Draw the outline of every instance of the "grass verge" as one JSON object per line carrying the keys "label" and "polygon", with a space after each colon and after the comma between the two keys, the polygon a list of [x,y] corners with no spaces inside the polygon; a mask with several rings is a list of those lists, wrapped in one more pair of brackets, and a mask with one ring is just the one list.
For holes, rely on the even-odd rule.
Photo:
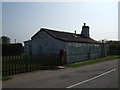
{"label": "grass verge", "polygon": [[91,64],[100,62],[110,60],[114,60],[120,58],[120,55],[116,55],[114,56],[109,56],[101,58],[94,59],[90,60],[86,61],[88,60],[84,61],[83,61],[75,63],[64,65],[67,67],[72,67],[72,68],[81,66]]}
{"label": "grass verge", "polygon": [[12,79],[11,77],[7,76],[0,76],[0,80],[4,81]]}

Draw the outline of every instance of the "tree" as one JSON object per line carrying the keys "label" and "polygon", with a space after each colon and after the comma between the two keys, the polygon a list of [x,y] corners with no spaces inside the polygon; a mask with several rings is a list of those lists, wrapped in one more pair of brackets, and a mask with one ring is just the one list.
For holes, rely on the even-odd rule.
{"label": "tree", "polygon": [[4,44],[10,44],[10,38],[6,36],[1,36],[3,37],[0,37],[1,42]]}

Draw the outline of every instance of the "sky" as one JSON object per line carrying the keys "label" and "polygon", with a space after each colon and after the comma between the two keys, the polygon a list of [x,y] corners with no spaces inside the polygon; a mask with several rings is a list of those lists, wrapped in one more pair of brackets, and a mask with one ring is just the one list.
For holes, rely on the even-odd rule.
{"label": "sky", "polygon": [[109,40],[118,40],[118,2],[111,2],[107,1],[109,2],[4,2],[0,3],[0,8],[2,5],[2,35],[7,36],[10,38],[12,43],[16,41],[22,43],[27,40],[30,40],[33,35],[41,29],[39,28],[45,28],[52,29],[60,31],[70,32],[74,33],[75,29],[77,33],[80,34],[82,29],[83,23],[86,23],[90,28],[90,37],[96,40],[100,40],[104,39]]}
{"label": "sky", "polygon": [[118,7],[118,39],[120,42],[120,2],[119,0]]}

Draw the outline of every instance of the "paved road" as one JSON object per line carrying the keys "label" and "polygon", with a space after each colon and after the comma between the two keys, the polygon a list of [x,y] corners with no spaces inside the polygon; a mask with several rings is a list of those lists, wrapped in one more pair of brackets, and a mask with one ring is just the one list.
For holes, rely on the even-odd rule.
{"label": "paved road", "polygon": [[74,68],[69,68],[56,70],[38,71],[22,74],[20,74],[15,76],[14,75],[12,80],[6,81],[3,82],[3,88],[118,88],[118,60],[110,60],[112,61],[108,61],[95,64],[88,65],[80,67]]}

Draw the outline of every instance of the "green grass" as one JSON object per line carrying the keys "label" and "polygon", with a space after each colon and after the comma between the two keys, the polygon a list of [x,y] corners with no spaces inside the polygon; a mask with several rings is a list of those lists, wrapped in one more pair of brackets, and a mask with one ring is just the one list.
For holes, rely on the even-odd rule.
{"label": "green grass", "polygon": [[109,56],[101,58],[93,59],[94,60],[83,61],[75,63],[64,65],[67,67],[72,67],[72,68],[85,65],[96,63],[109,60],[114,60],[120,58],[120,56],[114,55],[116,56]]}
{"label": "green grass", "polygon": [[7,76],[0,76],[0,80],[4,81],[12,79],[11,77]]}

